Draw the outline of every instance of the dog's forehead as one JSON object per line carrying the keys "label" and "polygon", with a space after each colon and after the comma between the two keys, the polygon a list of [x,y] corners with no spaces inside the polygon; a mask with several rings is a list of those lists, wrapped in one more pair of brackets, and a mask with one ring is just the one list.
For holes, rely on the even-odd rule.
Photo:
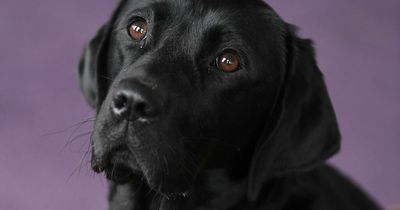
{"label": "dog's forehead", "polygon": [[258,8],[262,7],[267,9],[272,10],[272,9],[267,3],[262,0],[121,0],[122,10],[128,10],[134,8],[142,8],[149,7],[153,5],[159,4],[163,5],[165,10],[174,10],[175,14],[183,13],[186,14],[207,10],[229,9],[233,10],[253,8]]}
{"label": "dog's forehead", "polygon": [[162,34],[166,37],[184,42],[179,44],[190,50],[196,51],[201,43],[199,40],[203,39],[205,34],[212,29],[218,28],[228,33],[223,34],[238,35],[234,38],[241,39],[240,32],[247,31],[251,34],[252,25],[256,25],[261,22],[266,20],[265,16],[258,16],[253,14],[257,11],[271,10],[269,6],[260,0],[254,0],[250,1],[244,0],[156,0],[126,0],[121,9],[119,16],[129,16],[133,13],[142,12],[146,14],[152,14],[149,16],[155,16],[153,20],[156,25],[163,28]]}

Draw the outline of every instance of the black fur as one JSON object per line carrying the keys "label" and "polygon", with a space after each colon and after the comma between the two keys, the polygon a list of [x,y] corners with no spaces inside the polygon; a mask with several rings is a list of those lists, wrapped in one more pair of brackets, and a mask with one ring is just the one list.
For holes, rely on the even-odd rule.
{"label": "black fur", "polygon": [[[318,210],[372,210],[378,208],[370,199],[333,168],[324,163],[339,150],[340,136],[334,112],[320,71],[315,60],[311,41],[299,38],[294,27],[286,23],[267,5],[258,0],[122,0],[111,18],[99,31],[84,50],[79,70],[81,89],[87,101],[98,112],[92,138],[93,157],[92,162],[95,170],[105,172],[110,181],[110,210],[188,209],[211,210],[235,209]],[[146,121],[123,119],[112,114],[110,107],[116,92],[122,85],[144,94],[159,108],[156,116]],[[213,63],[224,49],[233,49],[238,52],[242,69],[233,73],[223,73]],[[128,36],[128,27],[137,16],[148,22],[148,33],[145,41],[135,42]]]}

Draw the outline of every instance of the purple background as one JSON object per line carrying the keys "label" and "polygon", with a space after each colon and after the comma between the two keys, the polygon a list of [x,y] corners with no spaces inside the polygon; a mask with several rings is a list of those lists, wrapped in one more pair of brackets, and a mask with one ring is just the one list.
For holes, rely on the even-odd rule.
{"label": "purple background", "polygon": [[[70,137],[84,133],[90,129],[90,123],[73,132],[77,126],[68,127],[94,116],[78,91],[76,68],[83,44],[109,16],[116,0],[0,0],[0,187],[0,210],[77,210],[106,209],[106,183],[102,177],[92,174],[85,158],[79,171],[80,161],[85,152],[88,140],[87,135],[64,148]],[[341,169],[359,183],[385,207],[392,207],[400,204],[400,33],[400,0],[377,0],[270,0],[269,3],[288,21],[300,26],[302,35],[315,39],[319,64],[324,73],[339,120],[343,136],[342,152],[332,160]],[[64,130],[56,134],[44,136],[44,134],[60,130]]]}

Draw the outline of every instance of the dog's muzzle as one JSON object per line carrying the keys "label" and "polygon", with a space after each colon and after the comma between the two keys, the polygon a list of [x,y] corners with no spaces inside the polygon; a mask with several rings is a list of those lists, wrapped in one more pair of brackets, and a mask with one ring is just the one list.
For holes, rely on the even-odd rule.
{"label": "dog's muzzle", "polygon": [[[117,83],[110,91],[109,102],[104,104],[109,104],[102,112],[108,112],[106,118],[113,123],[106,128],[96,129],[103,134],[96,133],[94,137],[91,165],[93,170],[98,173],[105,172],[108,178],[115,180],[113,181],[124,182],[129,179],[135,174],[141,174],[140,169],[133,154],[129,151],[129,147],[135,142],[136,136],[133,132],[136,132],[129,126],[133,124],[140,124],[143,126],[148,126],[158,118],[163,104],[163,98],[161,94],[157,92],[157,87],[153,84],[145,83],[140,81],[136,78],[125,78]],[[138,143],[136,147],[141,146]]]}

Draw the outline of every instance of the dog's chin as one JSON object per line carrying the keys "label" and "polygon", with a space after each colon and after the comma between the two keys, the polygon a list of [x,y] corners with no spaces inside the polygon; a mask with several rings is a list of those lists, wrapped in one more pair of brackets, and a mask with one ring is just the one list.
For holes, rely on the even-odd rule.
{"label": "dog's chin", "polygon": [[137,171],[124,164],[117,163],[111,167],[106,169],[105,172],[107,179],[111,180],[117,184],[125,184],[131,182],[140,182],[142,178],[142,175],[140,171]]}
{"label": "dog's chin", "polygon": [[107,179],[112,181],[116,184],[120,185],[127,184],[132,184],[138,186],[144,184],[148,186],[151,190],[167,197],[168,198],[182,198],[187,197],[188,193],[190,190],[190,185],[184,181],[180,180],[180,176],[174,176],[175,178],[167,176],[157,171],[152,171],[152,173],[145,173],[142,171],[146,170],[146,166],[139,166],[136,161],[129,156],[125,154],[118,153],[113,155],[110,162],[109,166],[105,168],[104,173]]}
{"label": "dog's chin", "polygon": [[170,177],[166,177],[162,178],[161,176],[159,177],[154,177],[146,178],[147,183],[150,189],[151,189],[159,194],[163,195],[169,198],[175,198],[183,196],[184,197],[190,192],[191,186],[191,185],[185,182],[184,178],[180,178],[174,179]]}
{"label": "dog's chin", "polygon": [[118,149],[110,158],[107,166],[104,171],[107,179],[111,180],[117,184],[125,184],[129,182],[140,182],[143,177],[141,170],[137,163],[134,159],[132,155],[125,149]]}
{"label": "dog's chin", "polygon": [[147,185],[152,191],[156,192],[161,195],[162,195],[168,199],[182,199],[188,197],[190,192],[189,188],[181,186],[176,185],[174,186],[170,186],[164,185],[160,183],[159,179],[152,177],[144,177],[143,173],[124,164],[117,164],[111,169],[106,169],[105,172],[107,179],[113,181],[115,184],[120,185],[131,184],[137,186]]}

